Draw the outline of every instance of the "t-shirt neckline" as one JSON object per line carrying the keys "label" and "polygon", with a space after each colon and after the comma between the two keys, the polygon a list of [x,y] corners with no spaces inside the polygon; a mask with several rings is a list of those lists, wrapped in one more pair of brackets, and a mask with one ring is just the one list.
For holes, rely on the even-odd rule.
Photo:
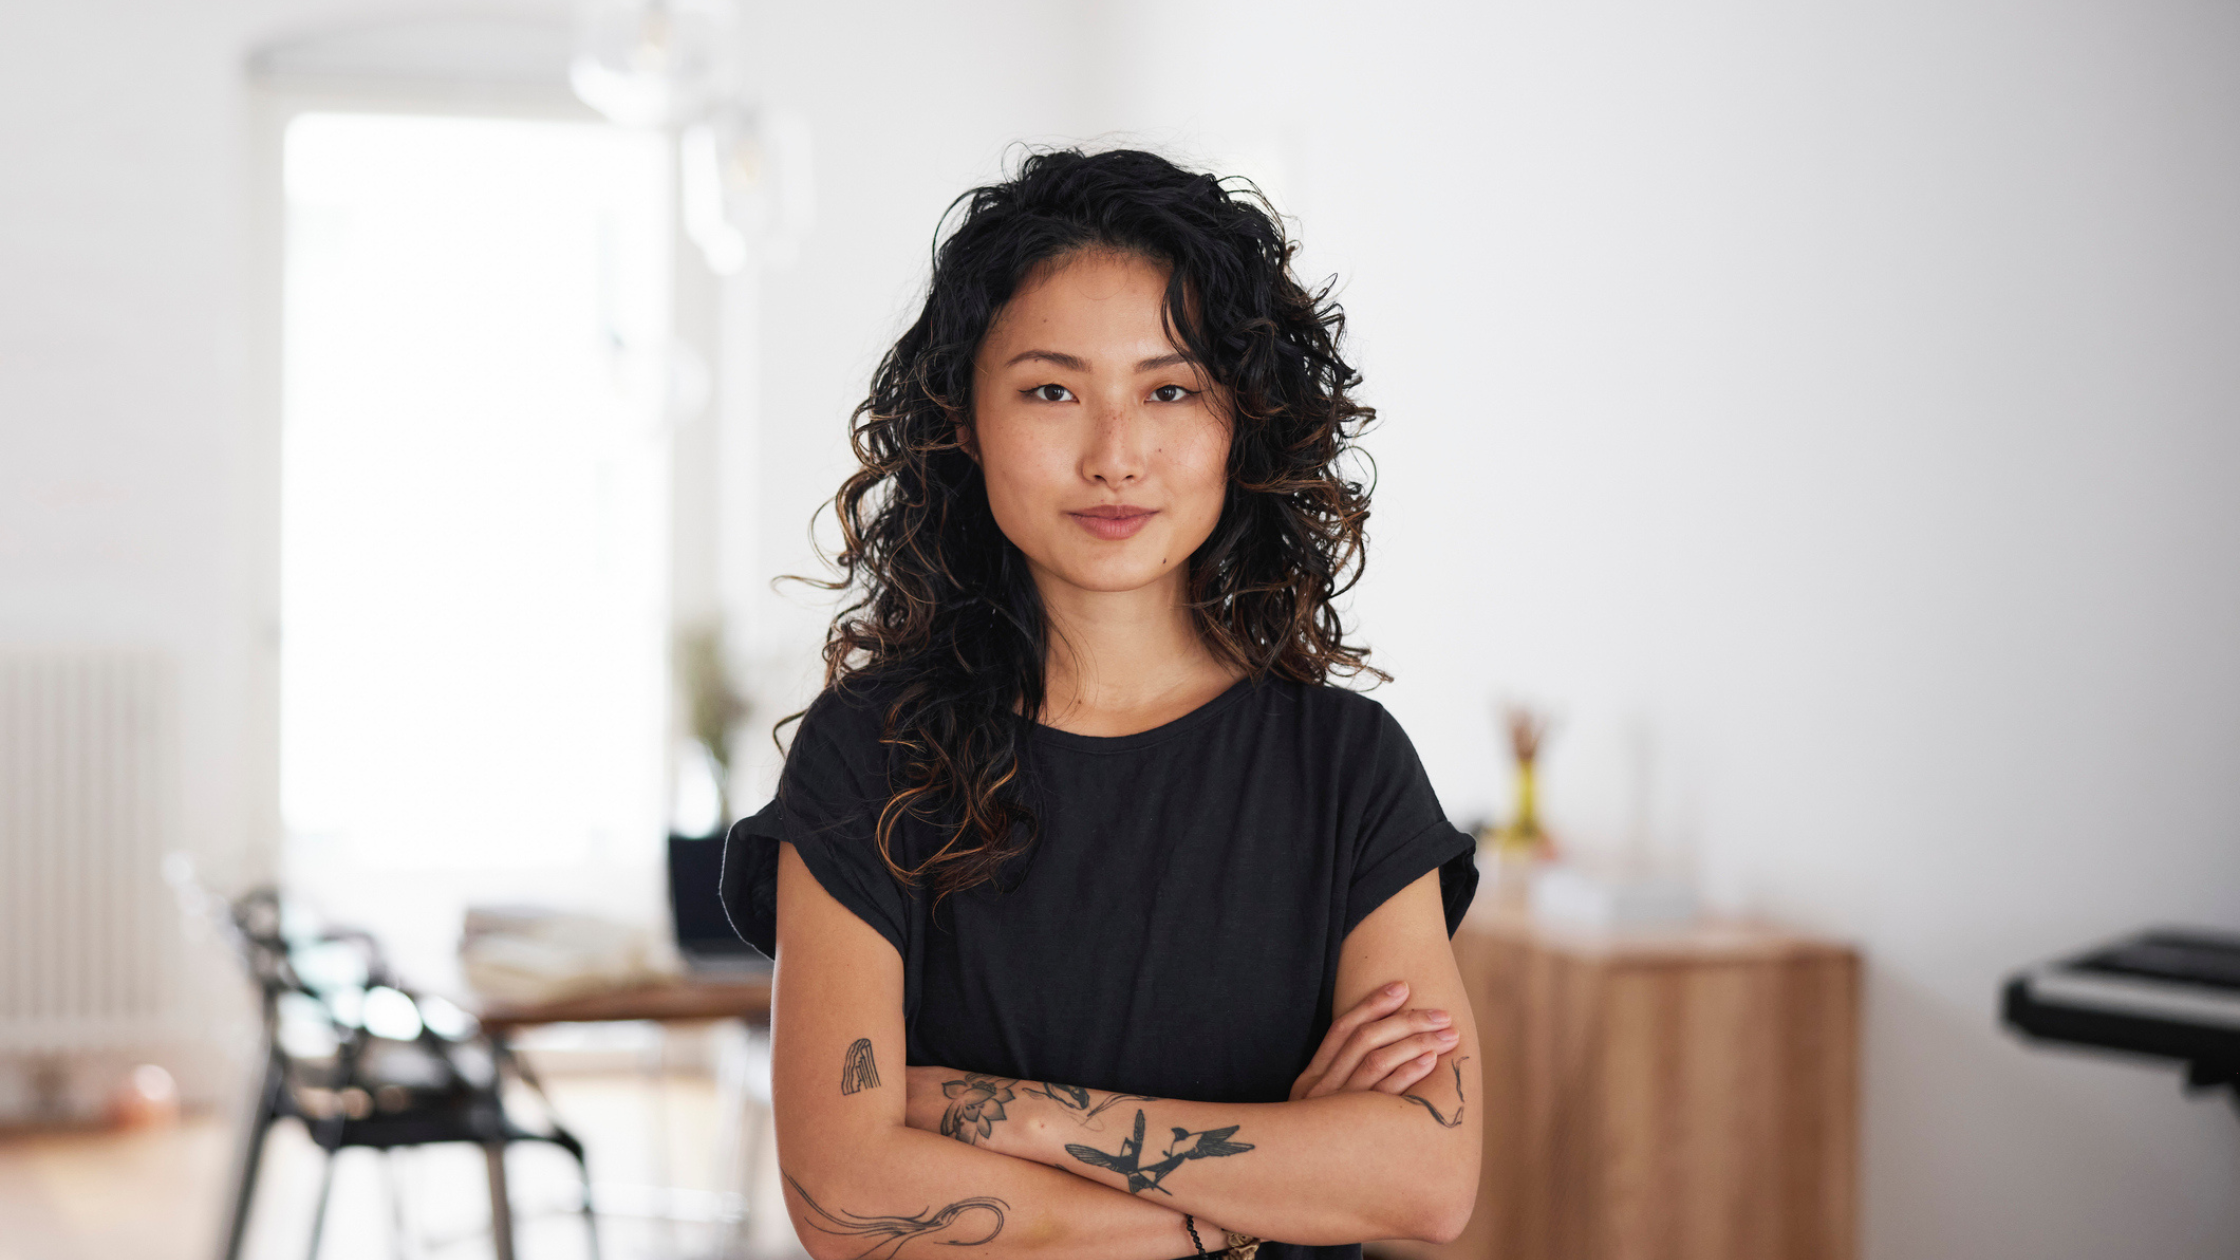
{"label": "t-shirt neckline", "polygon": [[1253,679],[1248,675],[1239,679],[1220,694],[1194,709],[1170,721],[1143,731],[1117,736],[1093,736],[1066,731],[1037,722],[1032,731],[1039,742],[1077,751],[1096,753],[1118,753],[1131,751],[1170,739],[1214,717],[1254,688]]}

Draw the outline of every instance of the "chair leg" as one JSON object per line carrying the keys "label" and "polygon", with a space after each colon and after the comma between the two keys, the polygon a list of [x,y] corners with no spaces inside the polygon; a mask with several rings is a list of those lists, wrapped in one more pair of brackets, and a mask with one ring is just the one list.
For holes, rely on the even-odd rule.
{"label": "chair leg", "polygon": [[755,1223],[754,1198],[763,1172],[761,1155],[764,1114],[759,1101],[746,1099],[735,1113],[741,1157],[731,1184],[741,1206],[739,1216],[728,1224],[719,1260],[734,1260],[743,1253],[748,1230]]}
{"label": "chair leg", "polygon": [[490,1189],[492,1240],[494,1260],[515,1260],[515,1243],[504,1159],[506,1144],[502,1139],[483,1143]]}
{"label": "chair leg", "polygon": [[718,1260],[733,1260],[743,1253],[753,1218],[756,1191],[762,1171],[762,1126],[769,1089],[767,1033],[742,1020],[730,1020],[721,1025],[723,1038],[717,1066],[716,1114],[723,1119],[718,1130],[717,1177],[738,1206],[736,1214],[727,1222]]}
{"label": "chair leg", "polygon": [[283,1067],[277,1056],[268,1050],[264,1069],[246,1128],[242,1135],[235,1173],[235,1183],[223,1251],[223,1260],[239,1260],[243,1248],[266,1136],[276,1119],[280,1091],[284,1088]]}
{"label": "chair leg", "polygon": [[577,1161],[582,1181],[582,1207],[588,1242],[588,1260],[599,1260],[600,1254],[596,1212],[593,1200],[592,1181],[590,1177],[586,1152],[580,1143],[571,1143],[567,1148]]}
{"label": "chair leg", "polygon": [[320,1188],[314,1208],[314,1217],[306,1260],[318,1260],[324,1225],[328,1207],[338,1154],[338,1150],[329,1147],[326,1152],[326,1160],[322,1173]]}

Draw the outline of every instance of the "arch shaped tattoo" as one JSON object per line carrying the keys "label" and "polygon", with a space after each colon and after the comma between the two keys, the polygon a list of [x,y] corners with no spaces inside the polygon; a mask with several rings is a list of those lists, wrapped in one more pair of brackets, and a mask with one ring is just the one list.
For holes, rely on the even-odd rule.
{"label": "arch shaped tattoo", "polygon": [[859,1038],[845,1052],[840,1093],[847,1095],[880,1085],[874,1058],[872,1042],[867,1038]]}

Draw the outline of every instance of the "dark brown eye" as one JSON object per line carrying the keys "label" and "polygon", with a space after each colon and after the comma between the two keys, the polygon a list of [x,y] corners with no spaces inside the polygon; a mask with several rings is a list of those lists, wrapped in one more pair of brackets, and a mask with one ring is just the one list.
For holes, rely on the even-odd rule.
{"label": "dark brown eye", "polygon": [[1157,401],[1170,403],[1185,401],[1193,392],[1182,386],[1169,384],[1159,387],[1153,391],[1152,397]]}
{"label": "dark brown eye", "polygon": [[1043,384],[1027,391],[1030,396],[1040,401],[1055,403],[1064,402],[1072,400],[1072,395],[1064,386],[1055,384]]}

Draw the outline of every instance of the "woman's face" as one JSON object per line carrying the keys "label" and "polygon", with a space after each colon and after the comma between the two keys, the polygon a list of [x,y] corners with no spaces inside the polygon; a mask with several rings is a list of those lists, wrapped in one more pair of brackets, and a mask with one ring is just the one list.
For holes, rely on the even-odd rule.
{"label": "woman's face", "polygon": [[1168,338],[1162,319],[1168,269],[1135,255],[1092,250],[1055,260],[1030,277],[998,314],[976,357],[972,420],[964,435],[968,452],[981,464],[996,523],[1026,557],[1046,592],[1053,581],[1086,592],[1122,592],[1163,585],[1179,596],[1187,560],[1214,529],[1225,501],[1230,428],[1225,404],[1199,366]]}

